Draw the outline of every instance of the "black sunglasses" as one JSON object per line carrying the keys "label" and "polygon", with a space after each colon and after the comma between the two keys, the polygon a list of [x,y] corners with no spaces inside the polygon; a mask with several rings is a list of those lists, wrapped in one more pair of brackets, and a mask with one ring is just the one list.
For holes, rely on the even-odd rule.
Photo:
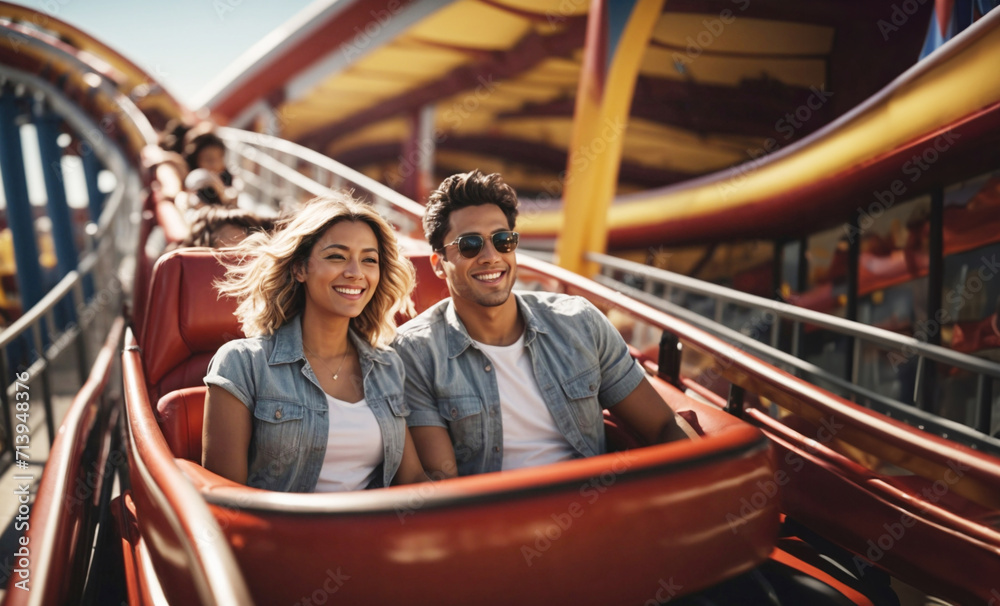
{"label": "black sunglasses", "polygon": [[[442,248],[453,245],[457,245],[460,253],[463,257],[471,259],[479,255],[485,245],[486,238],[478,234],[472,234],[470,235],[464,235],[459,237],[449,244],[445,244]],[[516,249],[519,241],[519,233],[512,231],[500,231],[492,234],[489,238],[497,252],[502,253],[509,253]]]}

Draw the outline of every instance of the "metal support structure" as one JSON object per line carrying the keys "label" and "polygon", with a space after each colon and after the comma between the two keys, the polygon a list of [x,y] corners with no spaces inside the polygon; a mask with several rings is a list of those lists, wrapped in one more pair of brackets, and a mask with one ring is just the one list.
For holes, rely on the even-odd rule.
{"label": "metal support structure", "polygon": [[783,264],[785,248],[787,242],[783,240],[774,240],[773,245],[772,270],[772,298],[781,300],[781,296],[783,281]]}
{"label": "metal support structure", "polygon": [[102,169],[101,163],[90,146],[82,146],[80,155],[88,194],[89,214],[91,222],[98,223],[102,212],[105,198],[98,185],[98,180],[99,174]]}
{"label": "metal support structure", "polygon": [[[937,188],[931,192],[931,201],[930,216],[928,220],[929,238],[929,257],[927,307],[927,315],[929,319],[935,318],[938,311],[942,309],[943,301],[944,267],[944,237],[943,233],[944,213],[944,197],[942,188]],[[941,345],[941,330],[928,331],[927,342],[936,345]]]}
{"label": "metal support structure", "polygon": [[49,438],[49,447],[51,448],[55,438],[56,430],[52,398],[52,393],[49,375],[49,367],[50,361],[45,354],[45,349],[43,343],[43,325],[36,323],[31,328],[31,335],[35,347],[44,361],[38,374],[41,384],[46,426]]}
{"label": "metal support structure", "polygon": [[[798,243],[798,253],[795,290],[796,293],[804,293],[808,289],[809,265],[807,253],[808,251],[808,238],[801,238]],[[802,341],[804,332],[800,323],[796,322],[793,326],[792,340],[791,345],[791,354],[797,357],[802,350]]]}
{"label": "metal support structure", "polygon": [[[846,294],[847,299],[845,313],[845,318],[853,322],[857,321],[858,313],[859,283],[859,271],[861,240],[860,236],[856,235],[848,239],[848,246]],[[845,352],[845,377],[852,383],[856,384],[858,380],[858,361],[856,355],[855,341],[854,337],[847,337]],[[856,224],[861,224],[861,217],[856,218]]]}
{"label": "metal support structure", "polygon": [[677,336],[671,332],[664,331],[661,336],[659,345],[658,356],[658,369],[657,374],[660,378],[668,381],[681,389],[680,375],[683,347]]}
{"label": "metal support structure", "polygon": [[[82,325],[78,327],[80,331],[75,340],[75,348],[77,360],[77,369],[81,387],[86,382],[91,366],[91,361],[88,356],[86,342],[88,337],[89,325]],[[83,309],[86,300],[83,287],[78,285],[73,290],[73,295],[68,299],[76,309]],[[92,275],[86,274],[83,280],[83,284],[92,284]]]}
{"label": "metal support structure", "polygon": [[43,296],[42,284],[38,277],[42,276],[33,215],[28,194],[20,130],[18,119],[21,112],[18,100],[9,87],[0,94],[0,171],[3,175],[3,182],[7,205],[8,224],[12,232],[15,258],[22,309],[27,310],[36,304]]}
{"label": "metal support structure", "polygon": [[807,251],[808,253],[808,241],[805,237],[798,241],[798,255],[795,290],[800,293],[807,291],[808,286],[808,279],[809,269]]}
{"label": "metal support structure", "polygon": [[[944,198],[943,191],[939,186],[931,192],[930,216],[928,221],[929,235],[929,255],[927,309],[928,323],[935,322],[943,303],[944,265],[944,238],[943,234],[944,210]],[[934,412],[936,405],[937,366],[933,361],[928,360],[921,379],[923,383],[921,387],[922,399],[915,401],[916,405],[927,411]],[[941,345],[941,331],[939,325],[936,330],[926,330],[928,344]]]}
{"label": "metal support structure", "polygon": [[[62,152],[57,142],[62,122],[60,117],[47,108],[39,107],[36,111],[35,122],[47,198],[48,215],[52,225],[52,236],[56,254],[59,280],[75,269],[78,264],[78,254],[66,194],[61,164]],[[76,321],[73,305],[65,304],[57,307],[59,329],[65,327],[68,322]]]}
{"label": "metal support structure", "polygon": [[[772,298],[778,301],[782,301],[783,273],[784,258],[788,242],[783,240],[776,240],[773,245],[774,247],[772,275]],[[770,345],[775,348],[780,348],[781,330],[781,321],[775,314],[770,329]]]}
{"label": "metal support structure", "polygon": [[399,157],[399,163],[396,174],[402,179],[401,193],[414,200],[420,200],[421,188],[419,166],[421,162],[419,157],[421,153],[421,111],[417,109],[406,116],[409,128],[409,135],[403,140],[402,153]]}
{"label": "metal support structure", "polygon": [[743,415],[743,408],[745,396],[745,392],[744,388],[736,384],[730,384],[729,393],[725,409],[728,413],[741,418]]}
{"label": "metal support structure", "polygon": [[977,379],[977,403],[978,407],[977,412],[976,428],[984,434],[991,435],[992,425],[993,391],[993,379],[985,375],[980,375]]}

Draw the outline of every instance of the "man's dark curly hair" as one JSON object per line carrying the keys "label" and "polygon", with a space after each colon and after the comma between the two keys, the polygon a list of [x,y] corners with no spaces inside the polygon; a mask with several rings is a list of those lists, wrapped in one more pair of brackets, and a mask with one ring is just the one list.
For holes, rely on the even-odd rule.
{"label": "man's dark curly hair", "polygon": [[472,171],[453,175],[445,179],[436,190],[430,194],[423,219],[424,235],[434,251],[440,251],[444,246],[443,239],[449,228],[451,212],[467,207],[493,204],[499,207],[506,217],[509,229],[514,229],[518,212],[518,201],[515,189],[504,183],[499,172],[485,175],[477,169]]}

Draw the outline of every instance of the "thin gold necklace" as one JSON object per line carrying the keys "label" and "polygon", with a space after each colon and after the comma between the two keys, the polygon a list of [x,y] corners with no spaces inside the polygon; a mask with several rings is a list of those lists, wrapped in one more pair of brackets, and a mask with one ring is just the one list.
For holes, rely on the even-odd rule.
{"label": "thin gold necklace", "polygon": [[[346,358],[351,349],[349,342],[347,348],[342,356],[340,364],[335,372],[332,373],[332,379],[336,381],[339,377],[339,373],[343,366],[346,360]],[[303,344],[305,351],[321,362],[329,372],[330,368],[324,360]]]}

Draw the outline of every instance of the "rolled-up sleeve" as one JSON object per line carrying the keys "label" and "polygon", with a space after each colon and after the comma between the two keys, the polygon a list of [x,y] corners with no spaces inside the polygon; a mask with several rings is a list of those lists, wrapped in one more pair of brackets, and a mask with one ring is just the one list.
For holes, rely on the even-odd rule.
{"label": "rolled-up sleeve", "polygon": [[427,426],[447,427],[444,421],[440,416],[430,377],[432,373],[432,362],[429,358],[429,351],[421,354],[422,346],[421,339],[401,334],[395,339],[394,348],[402,361],[405,369],[405,378],[404,397],[411,413],[405,418],[409,427]]}
{"label": "rolled-up sleeve", "polygon": [[253,412],[255,401],[255,386],[249,352],[245,351],[236,340],[222,346],[210,361],[204,383],[208,386],[216,386],[221,387],[238,399]]}
{"label": "rolled-up sleeve", "polygon": [[590,302],[586,302],[587,321],[592,328],[595,341],[595,350],[598,354],[601,371],[601,383],[598,395],[601,407],[610,408],[632,393],[644,378],[645,373],[631,355],[627,344],[609,320],[595,307]]}

